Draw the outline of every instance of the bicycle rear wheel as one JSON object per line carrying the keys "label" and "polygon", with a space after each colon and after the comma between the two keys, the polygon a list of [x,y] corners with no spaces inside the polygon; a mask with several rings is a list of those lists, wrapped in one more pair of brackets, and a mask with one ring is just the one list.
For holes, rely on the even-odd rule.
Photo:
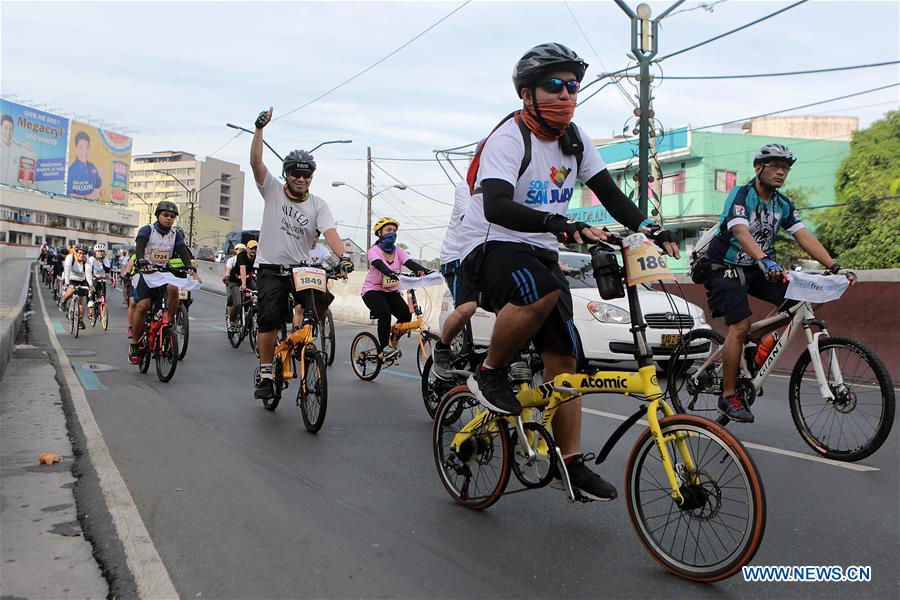
{"label": "bicycle rear wheel", "polygon": [[365,381],[369,381],[374,380],[381,370],[382,364],[382,360],[379,355],[380,351],[378,340],[370,333],[366,332],[362,332],[355,337],[351,345],[351,364],[355,374],[361,379]]}
{"label": "bicycle rear wheel", "polygon": [[183,360],[186,356],[190,334],[189,315],[188,309],[184,304],[180,304],[175,316],[175,320],[174,324],[177,337],[179,341],[179,353],[178,360]]}
{"label": "bicycle rear wheel", "polygon": [[330,310],[326,310],[323,320],[322,329],[322,350],[325,359],[325,363],[329,366],[334,363],[335,353],[335,328],[333,316]]}
{"label": "bicycle rear wheel", "polygon": [[[708,329],[697,329],[689,332],[683,336],[670,357],[667,367],[667,390],[672,406],[678,413],[694,415],[718,422],[721,426],[727,423],[727,419],[720,416],[717,405],[718,399],[722,391],[723,364],[720,350],[724,342],[723,335]],[[711,361],[706,360],[715,352],[719,356]]]}
{"label": "bicycle rear wheel", "polygon": [[242,326],[233,324],[227,321],[226,327],[227,331],[226,335],[231,346],[235,349],[239,347],[243,339],[244,330]]}
{"label": "bicycle rear wheel", "polygon": [[455,449],[453,445],[454,437],[470,422],[484,411],[466,386],[458,386],[445,396],[438,407],[433,426],[433,453],[440,480],[449,494],[458,503],[474,510],[483,510],[497,502],[505,490],[510,478],[510,437],[506,421],[498,415],[491,415]]}
{"label": "bicycle rear wheel", "polygon": [[321,352],[312,352],[308,350],[305,356],[305,380],[298,391],[298,402],[305,427],[310,433],[317,433],[321,428],[324,422],[327,406],[327,381],[325,359]]}
{"label": "bicycle rear wheel", "polygon": [[630,520],[642,544],[658,563],[679,577],[708,583],[731,577],[753,558],[763,538],[766,521],[766,501],[764,488],[754,461],[737,439],[720,426],[706,419],[688,415],[676,415],[659,420],[663,438],[684,437],[695,466],[692,470],[685,465],[673,439],[664,442],[679,480],[684,503],[679,507],[671,497],[671,491],[655,441],[648,426],[640,435],[632,448],[626,467],[626,500]]}
{"label": "bicycle rear wheel", "polygon": [[[834,397],[834,402],[823,398],[808,349],[799,357],[791,376],[789,391],[790,409],[796,427],[806,443],[821,456],[844,461],[857,461],[869,456],[880,448],[890,433],[895,415],[895,394],[892,381],[883,363],[867,346],[853,339],[841,337],[822,337],[819,343],[819,355],[829,388]],[[835,378],[836,372],[840,374],[841,384]]]}
{"label": "bicycle rear wheel", "polygon": [[158,379],[163,382],[167,382],[171,380],[174,375],[177,365],[179,353],[177,334],[172,326],[166,326],[162,331],[159,342],[159,347],[156,356],[156,368]]}
{"label": "bicycle rear wheel", "polygon": [[278,354],[273,358],[272,369],[274,383],[275,395],[272,397],[267,399],[263,399],[262,402],[265,408],[270,411],[275,411],[280,401],[284,381],[283,376],[283,364],[280,356]]}

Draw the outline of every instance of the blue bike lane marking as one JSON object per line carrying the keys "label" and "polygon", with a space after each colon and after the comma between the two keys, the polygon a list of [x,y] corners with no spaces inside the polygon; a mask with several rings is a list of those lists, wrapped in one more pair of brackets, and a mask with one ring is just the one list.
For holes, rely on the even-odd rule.
{"label": "blue bike lane marking", "polygon": [[80,381],[83,388],[90,391],[103,390],[107,389],[100,381],[100,380],[90,368],[88,363],[78,362],[74,362],[72,365]]}

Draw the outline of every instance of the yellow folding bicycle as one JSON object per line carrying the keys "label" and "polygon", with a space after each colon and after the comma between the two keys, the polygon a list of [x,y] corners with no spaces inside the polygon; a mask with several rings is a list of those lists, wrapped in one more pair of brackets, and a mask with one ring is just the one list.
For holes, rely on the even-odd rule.
{"label": "yellow folding bicycle", "polygon": [[[634,237],[625,238],[624,267],[618,266],[613,247],[599,244],[591,249],[593,270],[604,299],[625,296],[624,280],[628,282],[627,291],[638,372],[603,371],[559,375],[537,387],[531,384],[532,371],[525,362],[510,366],[510,381],[524,410],[519,417],[501,416],[482,407],[464,384],[445,394],[436,412],[433,429],[433,453],[440,480],[453,499],[461,505],[478,510],[491,506],[503,495],[551,485],[564,489],[570,502],[590,502],[573,490],[560,449],[554,441],[551,427],[554,414],[562,403],[586,394],[609,393],[633,396],[645,403],[616,429],[594,459],[601,464],[621,437],[643,417],[648,424],[634,444],[626,464],[625,500],[632,525],[645,549],[667,570],[690,580],[710,582],[728,578],[751,560],[763,540],[766,518],[765,490],[754,462],[740,442],[720,426],[704,418],[676,414],[664,398],[658,382],[652,352],[645,339],[645,325],[635,285],[649,278],[671,277],[663,257],[648,253],[647,244]],[[522,486],[507,492],[511,472]],[[610,243],[621,247],[624,241],[611,238]]]}

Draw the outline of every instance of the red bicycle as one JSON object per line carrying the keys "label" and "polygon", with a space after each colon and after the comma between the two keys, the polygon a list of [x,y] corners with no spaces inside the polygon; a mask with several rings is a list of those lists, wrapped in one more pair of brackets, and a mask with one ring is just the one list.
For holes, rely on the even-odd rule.
{"label": "red bicycle", "polygon": [[[169,382],[174,375],[179,357],[178,337],[174,325],[170,319],[165,300],[166,293],[163,293],[151,303],[148,319],[143,333],[138,343],[139,361],[138,365],[141,373],[146,373],[149,369],[151,360],[155,359],[157,376],[161,382]],[[177,276],[183,276],[185,270],[178,270],[165,267],[160,267],[155,270],[171,272]]]}
{"label": "red bicycle", "polygon": [[[104,284],[100,293],[94,293],[93,301],[89,303],[88,312],[89,321],[92,328],[96,325],[98,318],[104,331],[108,331],[108,325],[109,319],[105,287],[105,281],[101,280]],[[95,279],[95,289],[97,286],[97,279]]]}

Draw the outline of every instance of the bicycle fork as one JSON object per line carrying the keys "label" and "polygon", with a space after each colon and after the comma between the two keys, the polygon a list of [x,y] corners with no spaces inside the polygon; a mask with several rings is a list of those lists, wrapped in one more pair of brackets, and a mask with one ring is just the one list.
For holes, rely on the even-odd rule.
{"label": "bicycle fork", "polygon": [[[835,399],[827,379],[825,375],[819,351],[819,337],[828,335],[826,331],[819,331],[812,335],[812,338],[807,347],[816,377],[819,384],[821,396],[827,401],[832,403]],[[834,349],[829,352],[831,352],[830,370],[836,386],[840,386],[844,383]]]}

